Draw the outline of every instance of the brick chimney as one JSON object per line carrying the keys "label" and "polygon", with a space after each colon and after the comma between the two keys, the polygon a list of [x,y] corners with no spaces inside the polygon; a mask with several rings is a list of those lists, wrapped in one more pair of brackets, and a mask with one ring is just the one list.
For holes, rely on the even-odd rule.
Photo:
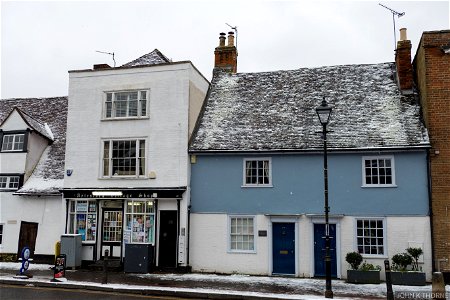
{"label": "brick chimney", "polygon": [[219,46],[215,48],[214,55],[215,53],[215,63],[214,67],[225,70],[232,73],[237,73],[237,49],[234,44],[235,37],[234,36],[234,32],[228,32],[228,43],[229,44],[225,45],[225,33],[220,33],[219,42]]}
{"label": "brick chimney", "polygon": [[400,28],[400,39],[397,43],[397,47],[395,57],[396,66],[397,70],[397,74],[398,84],[402,92],[412,91],[413,85],[413,71],[411,59],[411,41],[407,39],[406,28]]}

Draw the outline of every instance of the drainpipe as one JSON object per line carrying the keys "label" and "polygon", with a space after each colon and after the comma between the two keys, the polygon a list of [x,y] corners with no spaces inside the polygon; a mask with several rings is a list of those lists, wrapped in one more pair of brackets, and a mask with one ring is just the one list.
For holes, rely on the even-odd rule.
{"label": "drainpipe", "polygon": [[430,150],[427,151],[427,169],[428,189],[429,213],[430,217],[430,231],[431,237],[432,265],[432,271],[434,272],[436,271],[435,260],[434,249],[435,251],[434,240],[433,217],[432,200],[432,188],[431,171]]}
{"label": "drainpipe", "polygon": [[189,258],[190,250],[190,225],[191,209],[191,205],[189,205],[188,208],[188,213],[187,218],[188,218],[187,222],[186,237],[186,248],[187,246],[186,253],[186,266],[189,267],[189,262],[190,262]]}

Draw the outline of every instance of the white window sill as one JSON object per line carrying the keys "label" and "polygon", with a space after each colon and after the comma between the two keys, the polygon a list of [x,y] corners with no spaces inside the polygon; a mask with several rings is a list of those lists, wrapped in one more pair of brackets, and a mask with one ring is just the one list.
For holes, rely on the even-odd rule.
{"label": "white window sill", "polygon": [[386,259],[390,258],[388,256],[383,254],[383,255],[366,254],[361,254],[363,258],[368,259]]}
{"label": "white window sill", "polygon": [[246,250],[228,250],[227,253],[230,254],[255,254],[257,253],[256,250],[250,250],[252,251]]}
{"label": "white window sill", "polygon": [[143,177],[129,176],[125,176],[121,177],[119,176],[116,176],[112,177],[100,177],[97,179],[102,180],[146,180],[150,178],[148,177]]}
{"label": "white window sill", "polygon": [[106,118],[102,118],[101,121],[118,121],[135,120],[147,120],[151,118],[148,116],[144,116],[146,117],[118,117]]}
{"label": "white window sill", "polygon": [[240,187],[245,188],[273,188],[273,185],[269,184],[267,185],[243,185]]}
{"label": "white window sill", "polygon": [[394,184],[384,185],[377,185],[373,184],[375,185],[363,185],[360,187],[365,188],[395,188],[398,186]]}

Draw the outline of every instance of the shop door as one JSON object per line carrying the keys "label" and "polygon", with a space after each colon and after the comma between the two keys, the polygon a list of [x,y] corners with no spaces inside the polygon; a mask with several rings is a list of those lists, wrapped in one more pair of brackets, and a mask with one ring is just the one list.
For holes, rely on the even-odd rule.
{"label": "shop door", "polygon": [[175,268],[177,265],[177,211],[160,211],[160,230],[159,239],[158,266],[165,268]]}
{"label": "shop door", "polygon": [[121,258],[122,238],[122,211],[119,209],[103,209],[102,220],[102,228],[101,257],[105,256],[105,251],[108,250],[109,252],[109,257],[114,258]]}
{"label": "shop door", "polygon": [[295,274],[295,223],[273,223],[273,266],[273,274]]}
{"label": "shop door", "polygon": [[[326,275],[325,264],[325,228],[325,224],[314,224],[314,261],[315,271],[314,275],[317,277],[321,277]],[[336,247],[336,224],[329,224],[331,247],[330,245],[331,267],[331,273],[332,277],[337,277]]]}
{"label": "shop door", "polygon": [[24,247],[28,247],[30,250],[31,254],[31,258],[33,257],[35,249],[37,235],[38,227],[38,223],[28,222],[26,222],[22,221],[21,223],[19,237],[18,252],[18,256],[16,257],[21,257],[21,252]]}

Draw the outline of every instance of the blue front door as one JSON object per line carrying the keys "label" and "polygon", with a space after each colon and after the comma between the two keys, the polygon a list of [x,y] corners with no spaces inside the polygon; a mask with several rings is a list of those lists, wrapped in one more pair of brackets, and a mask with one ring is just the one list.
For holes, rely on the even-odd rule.
{"label": "blue front door", "polygon": [[[326,276],[325,267],[325,260],[324,262],[325,254],[325,224],[314,224],[314,254],[315,276]],[[332,277],[337,277],[336,247],[336,224],[329,224],[330,231],[331,245],[330,249],[331,261],[331,269]]]}
{"label": "blue front door", "polygon": [[273,273],[278,274],[295,274],[295,223],[273,223]]}

